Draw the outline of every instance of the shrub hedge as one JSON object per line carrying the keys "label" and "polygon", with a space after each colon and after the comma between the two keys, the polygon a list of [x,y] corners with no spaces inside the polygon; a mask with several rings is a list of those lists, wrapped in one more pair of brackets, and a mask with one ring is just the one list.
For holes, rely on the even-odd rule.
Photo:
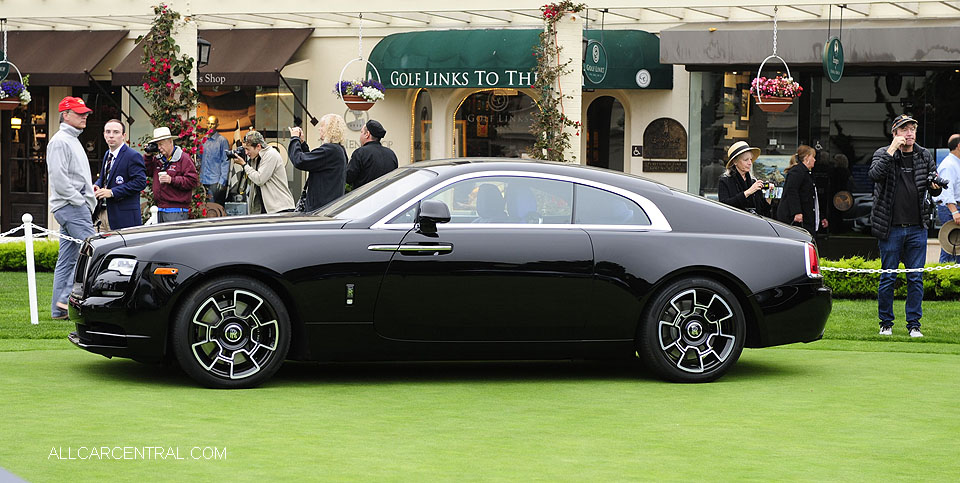
{"label": "shrub hedge", "polygon": [[[9,242],[7,243],[0,243],[0,271],[26,271],[25,242]],[[33,243],[35,259],[35,269],[38,271],[53,271],[55,267],[59,248],[59,242],[55,240],[51,241],[45,240],[35,240]]]}
{"label": "shrub hedge", "polygon": [[[876,299],[880,273],[852,273],[821,270],[824,276],[824,283],[833,290],[833,297],[838,298],[861,299]],[[960,268],[923,272],[924,300],[957,300],[960,296]],[[835,261],[820,259],[821,267],[851,268],[860,269],[877,269],[881,268],[880,260],[865,260],[859,256]],[[894,291],[895,297],[906,298],[906,273],[899,273],[897,277]],[[941,264],[927,264],[926,267],[933,267]]]}

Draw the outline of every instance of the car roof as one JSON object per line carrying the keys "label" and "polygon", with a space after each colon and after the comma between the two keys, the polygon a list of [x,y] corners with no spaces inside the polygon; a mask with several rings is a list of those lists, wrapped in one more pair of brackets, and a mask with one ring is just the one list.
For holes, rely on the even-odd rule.
{"label": "car roof", "polygon": [[444,177],[483,171],[527,171],[581,178],[624,188],[634,191],[656,190],[670,192],[670,188],[658,182],[649,179],[634,175],[602,168],[570,163],[533,160],[521,160],[510,158],[451,158],[449,159],[425,161],[405,166],[407,168],[425,168],[436,172]]}

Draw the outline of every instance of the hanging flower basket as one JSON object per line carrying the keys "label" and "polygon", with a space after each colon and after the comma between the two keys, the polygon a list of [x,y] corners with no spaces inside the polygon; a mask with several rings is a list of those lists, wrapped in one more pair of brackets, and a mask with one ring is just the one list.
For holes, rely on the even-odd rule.
{"label": "hanging flower basket", "polygon": [[[784,60],[779,55],[774,54],[765,58],[757,72],[757,77],[751,82],[751,91],[755,98],[757,107],[766,112],[777,113],[782,112],[789,108],[793,101],[802,94],[802,88],[790,75],[789,68]],[[769,78],[760,76],[765,63],[774,58],[780,60],[785,68],[787,74]]]}
{"label": "hanging flower basket", "polygon": [[380,81],[379,73],[375,66],[368,61],[365,62],[372,67],[377,77],[376,80],[369,79],[363,80],[343,81],[343,74],[348,66],[354,62],[363,60],[360,58],[356,58],[348,62],[342,69],[338,83],[334,87],[333,91],[337,96],[343,100],[348,109],[355,111],[368,111],[379,100],[384,98],[384,88]]}
{"label": "hanging flower basket", "polygon": [[4,60],[0,62],[6,64],[13,68],[19,78],[19,82],[11,79],[0,82],[0,111],[7,110],[12,110],[18,107],[28,105],[32,98],[27,88],[29,84],[29,75],[25,76],[21,75],[19,69],[11,62]]}
{"label": "hanging flower basket", "polygon": [[21,105],[20,99],[8,98],[2,98],[0,101],[0,111],[6,111],[15,109]]}
{"label": "hanging flower basket", "polygon": [[760,95],[761,96],[754,95],[757,105],[762,111],[776,113],[783,112],[791,106],[794,100],[794,97],[784,97]]}
{"label": "hanging flower basket", "polygon": [[373,107],[376,101],[369,101],[358,95],[343,94],[342,99],[349,109],[355,111],[366,111]]}

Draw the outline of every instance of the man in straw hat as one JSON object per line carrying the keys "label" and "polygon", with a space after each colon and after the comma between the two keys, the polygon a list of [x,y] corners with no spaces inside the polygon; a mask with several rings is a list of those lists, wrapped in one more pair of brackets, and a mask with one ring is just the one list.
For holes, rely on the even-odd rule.
{"label": "man in straw hat", "polygon": [[751,177],[753,162],[759,157],[760,149],[751,147],[744,141],[738,141],[728,149],[727,156],[726,170],[720,178],[718,189],[718,200],[725,204],[764,216],[770,216],[771,212],[770,201],[763,194],[764,182]]}
{"label": "man in straw hat", "polygon": [[[939,176],[950,182],[939,195],[933,199],[937,202],[937,212],[940,223],[946,224],[951,221],[956,225],[960,223],[960,211],[958,211],[958,200],[960,200],[960,134],[954,134],[949,137],[947,145],[950,152],[937,168]],[[940,263],[960,263],[960,255],[953,253],[948,253],[945,246],[941,243]]]}
{"label": "man in straw hat", "polygon": [[[936,173],[936,166],[932,153],[916,143],[917,121],[908,115],[900,115],[893,120],[892,131],[893,139],[890,145],[876,149],[868,173],[874,184],[874,203],[871,215],[872,234],[877,237],[883,269],[896,269],[902,260],[906,268],[922,268],[925,262],[927,240],[928,218],[924,216],[927,192],[934,196],[941,194],[941,187],[928,181],[930,175]],[[906,326],[911,337],[922,337],[921,327],[923,287],[921,271],[906,273],[907,283],[907,297],[905,310]],[[897,273],[881,273],[878,291],[878,313],[881,335],[891,335],[894,322],[893,305],[894,284]]]}
{"label": "man in straw hat", "polygon": [[[86,152],[78,138],[86,126],[87,117],[91,111],[79,97],[65,97],[59,102],[60,122],[59,129],[51,138],[47,146],[46,161],[48,174],[49,194],[48,203],[63,235],[82,240],[94,234],[92,216],[96,203],[90,168]],[[52,319],[63,320],[68,318],[68,298],[73,286],[73,278],[80,245],[67,239],[61,239],[55,269],[51,307]]]}
{"label": "man in straw hat", "polygon": [[147,175],[152,177],[152,185],[154,200],[159,209],[158,216],[161,223],[174,221],[185,220],[189,217],[190,205],[193,191],[198,182],[198,176],[195,164],[191,157],[179,147],[174,145],[174,137],[167,126],[154,129],[153,139],[148,142],[157,146],[158,152],[145,162]]}

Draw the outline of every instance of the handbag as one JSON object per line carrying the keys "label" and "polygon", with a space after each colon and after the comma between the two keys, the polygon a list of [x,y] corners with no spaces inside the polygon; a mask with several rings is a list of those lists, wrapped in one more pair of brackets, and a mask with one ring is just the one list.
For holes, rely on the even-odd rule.
{"label": "handbag", "polygon": [[302,212],[306,211],[306,202],[307,192],[306,188],[304,188],[296,204],[295,211],[298,212]]}

